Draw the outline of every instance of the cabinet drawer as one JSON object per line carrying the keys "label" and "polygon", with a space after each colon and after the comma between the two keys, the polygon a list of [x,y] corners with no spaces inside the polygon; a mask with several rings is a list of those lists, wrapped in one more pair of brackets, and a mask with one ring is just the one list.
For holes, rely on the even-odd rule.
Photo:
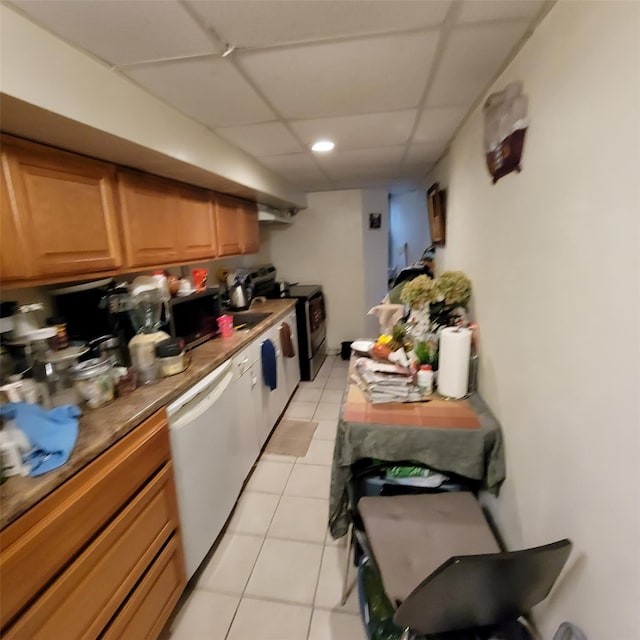
{"label": "cabinet drawer", "polygon": [[102,637],[103,640],[140,640],[157,637],[167,621],[181,594],[186,583],[179,536],[175,535],[170,541],[152,566],[128,601]]}
{"label": "cabinet drawer", "polygon": [[166,416],[163,410],[154,415],[60,487],[0,533],[0,595],[2,602],[0,613],[0,625],[3,629],[47,584],[53,577],[69,564],[96,534],[164,463],[171,460]]}
{"label": "cabinet drawer", "polygon": [[43,639],[53,638],[63,630],[66,640],[97,636],[120,606],[166,541],[178,527],[177,511],[171,464],[167,464],[60,577],[15,624],[4,637],[8,640],[20,638]]}

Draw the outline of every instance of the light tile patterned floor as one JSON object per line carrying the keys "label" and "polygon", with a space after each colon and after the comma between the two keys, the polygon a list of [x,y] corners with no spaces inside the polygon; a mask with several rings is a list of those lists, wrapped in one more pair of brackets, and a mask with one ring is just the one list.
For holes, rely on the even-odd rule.
{"label": "light tile patterned floor", "polygon": [[200,575],[198,583],[174,621],[170,637],[174,640],[365,640],[365,635],[359,615],[355,589],[344,607],[339,605],[345,548],[344,541],[333,541],[327,531],[330,468],[339,412],[347,374],[347,363],[334,356],[327,358],[315,381],[301,383],[285,415],[292,419],[313,419],[318,425],[306,456],[299,458],[270,454],[262,454],[240,499],[227,529],[214,554]]}

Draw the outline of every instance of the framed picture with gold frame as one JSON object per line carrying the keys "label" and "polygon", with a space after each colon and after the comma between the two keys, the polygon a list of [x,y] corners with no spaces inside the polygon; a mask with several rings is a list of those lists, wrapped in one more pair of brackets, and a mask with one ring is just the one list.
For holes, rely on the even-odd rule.
{"label": "framed picture with gold frame", "polygon": [[431,243],[438,246],[444,246],[446,238],[445,198],[445,191],[439,189],[439,184],[435,183],[427,190],[427,205],[431,238]]}

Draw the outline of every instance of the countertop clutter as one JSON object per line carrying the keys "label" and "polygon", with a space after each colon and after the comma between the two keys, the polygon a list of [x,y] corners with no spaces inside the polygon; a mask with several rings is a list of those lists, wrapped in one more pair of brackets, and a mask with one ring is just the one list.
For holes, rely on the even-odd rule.
{"label": "countertop clutter", "polygon": [[281,299],[267,301],[253,307],[252,312],[258,311],[269,314],[266,318],[248,330],[236,331],[232,337],[213,339],[191,350],[191,363],[185,372],[160,380],[156,383],[140,387],[125,398],[118,399],[106,406],[98,409],[85,408],[79,422],[79,436],[69,461],[63,466],[37,478],[15,476],[8,479],[0,488],[0,529],[5,527],[67,480],[154,413],[165,406],[279,320],[295,307],[295,300]]}

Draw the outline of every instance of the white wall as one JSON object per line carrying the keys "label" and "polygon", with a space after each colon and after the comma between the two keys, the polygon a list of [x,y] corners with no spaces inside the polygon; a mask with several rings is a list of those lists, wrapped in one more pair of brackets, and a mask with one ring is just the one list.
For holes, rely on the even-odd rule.
{"label": "white wall", "polygon": [[[390,261],[389,266],[400,269],[419,260],[425,249],[431,244],[426,199],[426,189],[406,192],[391,195],[390,202]],[[406,265],[403,249],[406,242],[408,246]]]}
{"label": "white wall", "polygon": [[[379,303],[386,294],[388,289],[387,285],[389,222],[389,197],[386,191],[362,191],[362,198],[363,268],[364,292],[363,305],[364,313],[373,306]],[[364,320],[364,331],[363,336],[377,336],[379,329],[379,323],[376,317],[366,316]],[[369,229],[369,213],[381,213],[381,227],[377,229]]]}
{"label": "white wall", "polygon": [[530,101],[531,126],[527,132],[521,174],[511,174],[492,185],[483,160],[481,111],[475,112],[455,139],[448,157],[429,178],[448,186],[447,247],[438,253],[438,269],[465,269],[474,284],[473,300],[481,337],[480,390],[502,424],[506,440],[507,478],[500,497],[489,503],[510,548],[541,544],[567,536],[575,545],[569,568],[549,599],[535,611],[544,638],[550,638],[562,620],[574,621],[594,640],[635,640],[640,637],[640,280],[640,102],[640,4],[621,2],[558,2],[493,88],[499,90],[512,80],[522,80]]}
{"label": "white wall", "polygon": [[[285,227],[261,227],[262,246],[258,261],[272,261],[278,269],[278,278],[305,283],[320,283],[325,293],[328,319],[327,326],[327,347],[334,351],[340,348],[340,342],[374,334],[377,323],[370,324],[365,312],[374,304],[380,300],[386,291],[388,212],[385,192],[364,192],[356,190],[308,193],[308,209],[299,212],[292,225]],[[382,212],[382,229],[368,230],[368,212]],[[372,269],[365,275],[368,264]]]}

